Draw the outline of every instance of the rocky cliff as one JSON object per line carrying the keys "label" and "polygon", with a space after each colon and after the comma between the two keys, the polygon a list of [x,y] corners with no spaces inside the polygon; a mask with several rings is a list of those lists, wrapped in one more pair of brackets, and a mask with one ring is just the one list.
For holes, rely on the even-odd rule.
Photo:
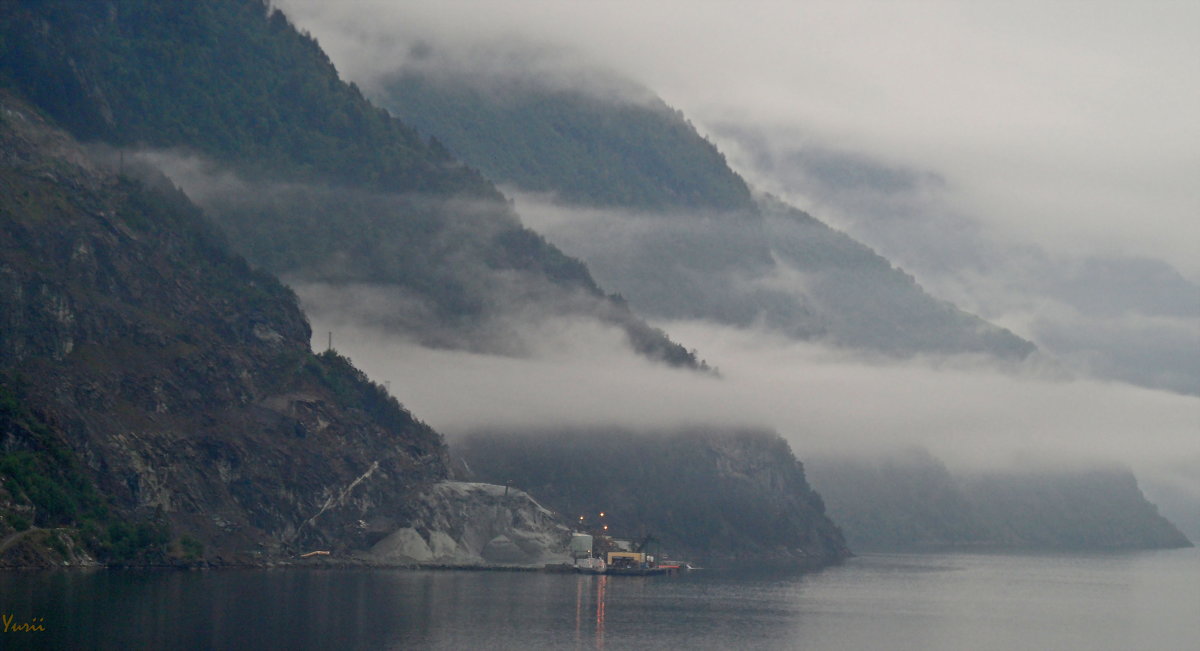
{"label": "rocky cliff", "polygon": [[372,561],[393,564],[435,564],[459,566],[485,565],[524,566],[567,561],[566,549],[571,532],[555,514],[543,507],[525,491],[493,484],[448,481],[435,484],[418,499],[412,507],[414,514],[411,524],[397,530],[373,546],[366,557]]}
{"label": "rocky cliff", "polygon": [[809,487],[803,468],[782,438],[770,432],[697,430],[648,433],[606,430],[511,434],[479,433],[455,442],[454,450],[480,479],[496,483],[510,481],[538,496],[544,503],[586,530],[605,531],[614,536],[636,539],[653,536],[665,553],[711,564],[773,561],[811,568],[836,562],[849,554],[841,533],[825,514],[821,497]]}
{"label": "rocky cliff", "polygon": [[[336,353],[312,354],[309,327],[291,292],[270,276],[251,270],[186,198],[169,184],[140,181],[93,163],[82,148],[14,94],[0,90],[0,480],[0,564],[40,564],[47,559],[70,562],[93,557],[108,563],[156,563],[205,559],[217,563],[264,562],[307,549],[365,549],[413,520],[412,498],[446,476],[446,449],[440,436],[420,422]],[[50,550],[43,554],[29,551],[39,543]]]}

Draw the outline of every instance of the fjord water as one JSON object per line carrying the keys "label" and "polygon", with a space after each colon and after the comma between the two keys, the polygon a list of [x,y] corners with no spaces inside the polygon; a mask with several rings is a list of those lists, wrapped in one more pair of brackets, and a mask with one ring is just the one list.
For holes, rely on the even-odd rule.
{"label": "fjord water", "polygon": [[1188,550],[1102,555],[989,555],[955,554],[865,555],[819,573],[702,570],[675,577],[603,577],[517,572],[367,570],[241,570],[190,572],[97,571],[0,574],[0,611],[17,623],[41,617],[45,632],[0,633],[1,648],[567,649],[572,648],[647,649],[971,649],[1188,650],[1200,642],[1200,551]]}

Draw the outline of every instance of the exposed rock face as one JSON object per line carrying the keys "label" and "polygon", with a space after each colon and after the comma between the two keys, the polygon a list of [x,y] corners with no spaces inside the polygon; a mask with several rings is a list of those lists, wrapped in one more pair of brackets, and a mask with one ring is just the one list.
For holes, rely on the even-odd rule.
{"label": "exposed rock face", "polygon": [[42,529],[34,528],[11,534],[0,541],[0,568],[40,568],[60,566],[95,567],[100,565],[77,539],[72,529]]}
{"label": "exposed rock face", "polygon": [[571,531],[550,512],[523,491],[499,485],[449,481],[433,485],[414,505],[415,514],[410,525],[399,529],[372,547],[369,557],[378,562],[406,564],[472,565],[534,565],[567,560],[566,548]]}
{"label": "exposed rock face", "polygon": [[[215,176],[174,168],[175,179],[224,228],[236,250],[256,265],[317,290],[302,293],[309,309],[325,311],[356,324],[385,327],[428,345],[526,356],[532,347],[516,324],[532,318],[581,318],[624,330],[630,347],[646,357],[678,366],[704,368],[694,355],[599,288],[582,262],[569,258],[521,223],[508,201],[479,172],[455,160],[446,149],[369,103],[353,85],[345,83],[312,37],[297,32],[270,0],[206,0],[202,2],[155,2],[151,0],[7,0],[0,4],[0,81],[12,84],[83,141],[197,153],[220,170]],[[373,299],[376,292],[403,302],[404,308]],[[239,189],[225,171],[248,183]]]}
{"label": "exposed rock face", "polygon": [[[27,528],[76,527],[80,541],[105,561],[163,562],[187,536],[192,556],[219,562],[259,562],[307,548],[363,549],[410,521],[409,499],[446,475],[446,451],[440,435],[418,421],[336,354],[311,354],[310,331],[292,293],[268,275],[250,270],[183,195],[169,186],[153,188],[92,164],[83,150],[20,99],[0,89],[0,398],[0,538]],[[136,545],[120,533],[119,523],[142,526]]]}
{"label": "exposed rock face", "polygon": [[755,431],[708,431],[645,433],[599,430],[510,435],[478,434],[455,443],[455,449],[480,479],[495,482],[516,481],[558,512],[588,530],[609,524],[608,534],[639,540],[649,535],[660,544],[662,553],[713,563],[778,561],[811,568],[839,561],[849,554],[840,531],[825,515],[822,500],[807,484],[803,469],[784,440],[774,433]]}

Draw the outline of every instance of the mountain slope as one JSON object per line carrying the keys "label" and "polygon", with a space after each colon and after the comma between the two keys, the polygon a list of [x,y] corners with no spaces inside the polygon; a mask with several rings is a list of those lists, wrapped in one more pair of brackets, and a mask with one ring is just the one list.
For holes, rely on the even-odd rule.
{"label": "mountain slope", "polygon": [[761,324],[794,337],[902,356],[923,353],[983,353],[1005,358],[1021,358],[1034,351],[1031,343],[929,295],[912,278],[867,247],[806,214],[770,197],[753,198],[742,179],[728,167],[723,156],[681,116],[646,90],[615,82],[586,70],[577,71],[571,82],[535,79],[521,70],[490,71],[486,76],[456,63],[439,62],[433,48],[397,73],[383,77],[375,94],[381,103],[407,121],[443,140],[449,148],[496,180],[530,193],[550,193],[551,204],[533,194],[521,208],[550,240],[583,259],[604,285],[620,291],[641,314],[667,319],[709,319],[740,326]]}
{"label": "mountain slope", "polygon": [[552,431],[509,434],[493,432],[475,434],[455,443],[455,451],[481,479],[497,483],[509,481],[540,496],[546,503],[571,520],[582,516],[585,529],[608,525],[610,535],[635,539],[651,536],[661,544],[663,552],[709,563],[770,560],[805,567],[818,567],[842,560],[849,555],[840,531],[827,516],[820,496],[812,490],[787,443],[774,433],[759,431],[689,430],[643,433],[610,430]]}
{"label": "mountain slope", "polygon": [[606,78],[602,88],[560,88],[533,75],[488,77],[481,73],[434,68],[431,75],[423,73],[420,58],[413,67],[398,72],[381,82],[381,102],[437,138],[459,156],[477,166],[490,178],[516,185],[526,191],[556,193],[562,200],[575,204],[644,210],[689,209],[731,211],[754,209],[750,191],[743,179],[729,171],[723,155],[684,120],[683,115],[634,85]]}
{"label": "mountain slope", "polygon": [[927,452],[916,450],[869,460],[831,457],[809,459],[808,467],[812,481],[825,498],[831,515],[842,526],[853,549],[862,550],[981,549],[1067,549],[1076,550],[1173,548],[1191,546],[1188,540],[1147,501],[1130,471],[1112,469],[1010,470],[1004,471],[952,472]]}
{"label": "mountain slope", "polygon": [[[0,73],[81,138],[124,147],[171,149],[207,162],[198,174],[181,174],[179,165],[162,162],[180,185],[232,235],[231,242],[251,261],[302,286],[354,284],[393,295],[392,309],[379,309],[373,301],[316,305],[328,292],[301,292],[307,309],[331,311],[396,330],[429,344],[457,346],[511,354],[523,351],[521,319],[526,313],[595,320],[623,331],[634,350],[675,365],[698,366],[694,356],[633,315],[626,305],[603,294],[585,268],[524,227],[503,196],[477,173],[365,100],[354,86],[344,83],[313,38],[298,33],[285,17],[261,0],[214,0],[198,3],[162,3],[145,0],[111,0],[96,3],[12,1],[0,6]],[[205,191],[232,177],[237,183],[214,193]]]}
{"label": "mountain slope", "polygon": [[[91,557],[114,563],[151,563],[204,558],[217,562],[257,562],[308,547],[362,548],[406,521],[410,497],[447,475],[443,440],[336,354],[313,355],[309,349],[310,332],[293,294],[270,276],[251,270],[186,198],[164,181],[155,187],[96,166],[68,136],[46,124],[37,111],[7,91],[0,91],[0,366],[0,508],[4,533],[31,531],[31,543],[50,534],[79,553],[75,561]],[[30,563],[28,545],[6,549],[3,564]]]}
{"label": "mountain slope", "polygon": [[116,145],[157,148],[182,146],[235,167],[240,174],[268,174],[405,191],[410,190],[496,199],[499,195],[478,173],[459,164],[364,99],[355,88],[344,84],[314,39],[297,33],[283,14],[261,0],[213,0],[191,3],[164,3],[151,0],[109,0],[81,3],[69,0],[6,2],[0,13],[5,40],[0,51],[0,68],[27,96],[83,141],[102,140]]}

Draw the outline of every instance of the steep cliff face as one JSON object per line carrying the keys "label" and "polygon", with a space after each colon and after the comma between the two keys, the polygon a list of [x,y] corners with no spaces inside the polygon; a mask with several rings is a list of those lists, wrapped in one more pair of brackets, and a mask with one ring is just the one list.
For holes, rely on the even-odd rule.
{"label": "steep cliff face", "polygon": [[1099,468],[1050,472],[1032,470],[966,474],[959,477],[960,486],[981,517],[993,525],[999,545],[1060,549],[1165,549],[1191,546],[1191,542],[1147,500],[1131,471],[1119,468]]}
{"label": "steep cliff face", "polygon": [[779,561],[810,568],[838,561],[849,554],[839,530],[825,515],[822,500],[808,485],[803,469],[785,442],[775,434],[756,431],[726,432],[712,431],[637,433],[606,430],[507,435],[477,434],[455,443],[455,450],[480,479],[500,483],[510,480],[536,495],[551,508],[586,529],[597,529],[607,524],[610,535],[639,539],[648,535],[656,539],[666,553],[714,564],[747,561]]}
{"label": "steep cliff face", "polygon": [[205,558],[219,562],[255,562],[309,547],[364,549],[409,521],[408,499],[446,475],[446,451],[439,435],[413,417],[336,353],[311,354],[309,328],[290,291],[269,276],[249,269],[183,195],[168,184],[156,188],[92,164],[83,149],[16,96],[0,90],[0,399],[0,536],[59,529],[105,562],[161,562],[170,558]]}

